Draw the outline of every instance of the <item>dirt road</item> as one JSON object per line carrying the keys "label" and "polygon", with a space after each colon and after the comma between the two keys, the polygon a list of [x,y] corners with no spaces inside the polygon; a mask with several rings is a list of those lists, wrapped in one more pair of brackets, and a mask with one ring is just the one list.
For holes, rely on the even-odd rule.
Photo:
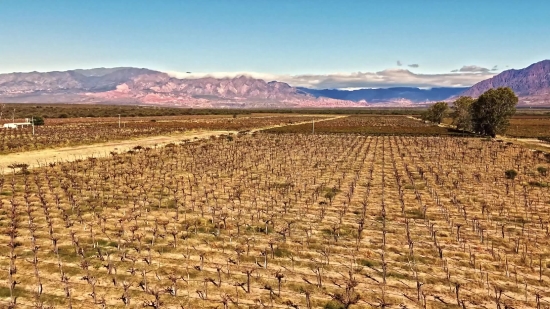
{"label": "dirt road", "polygon": [[237,133],[232,131],[200,131],[196,132],[188,132],[180,134],[176,134],[134,139],[121,141],[116,141],[87,145],[39,150],[9,154],[0,156],[0,168],[5,168],[10,165],[16,163],[27,163],[30,167],[34,167],[52,162],[71,161],[79,158],[94,157],[100,157],[108,155],[112,151],[126,151],[138,145],[145,147],[161,146],[170,143],[186,140],[200,139],[207,138],[213,135],[218,136],[222,134]]}
{"label": "dirt road", "polygon": [[[535,138],[519,138],[497,135],[495,139],[501,140],[505,142],[509,142],[524,146],[525,147],[530,148],[535,150],[539,150],[547,152],[550,151],[550,144],[539,140]],[[441,123],[441,124],[437,125],[441,127],[451,128],[455,128],[455,126]],[[418,118],[417,117],[407,116],[408,118],[420,121],[424,121]]]}
{"label": "dirt road", "polygon": [[[230,133],[237,134],[237,131],[191,131],[184,133],[142,138],[120,141],[116,141],[87,145],[57,148],[15,153],[0,156],[0,172],[11,170],[7,167],[12,164],[24,163],[32,167],[42,166],[52,162],[61,162],[90,157],[103,157],[108,155],[112,151],[120,152],[128,150],[138,145],[145,147],[163,146],[169,143],[177,143],[186,140],[204,139],[213,136],[217,136]],[[303,124],[313,122],[311,121],[305,121],[296,123],[270,126],[250,130],[251,133],[282,126]],[[347,116],[336,116],[323,119],[317,119],[316,122],[325,121],[345,117]]]}

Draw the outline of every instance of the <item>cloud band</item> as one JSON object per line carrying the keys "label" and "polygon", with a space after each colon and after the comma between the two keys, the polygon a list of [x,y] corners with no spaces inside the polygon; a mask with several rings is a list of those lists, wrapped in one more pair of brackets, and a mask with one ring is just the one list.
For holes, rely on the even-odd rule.
{"label": "cloud band", "polygon": [[243,75],[267,81],[274,81],[285,82],[294,87],[304,87],[318,89],[334,89],[367,88],[408,87],[421,87],[425,88],[442,87],[468,87],[480,81],[490,78],[495,74],[488,71],[467,71],[437,74],[417,74],[405,69],[389,69],[377,72],[367,72],[339,73],[319,75],[312,74],[296,75],[281,75],[251,72],[227,72],[205,73],[165,72],[170,76],[181,79],[193,79],[209,77],[218,78],[232,78]]}

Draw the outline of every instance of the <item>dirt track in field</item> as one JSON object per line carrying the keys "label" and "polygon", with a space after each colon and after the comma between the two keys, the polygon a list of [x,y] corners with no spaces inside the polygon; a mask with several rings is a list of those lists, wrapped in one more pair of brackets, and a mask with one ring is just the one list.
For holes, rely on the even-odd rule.
{"label": "dirt track in field", "polygon": [[[527,148],[536,149],[534,150],[550,151],[550,144],[539,140],[535,138],[520,138],[498,135],[497,134],[496,139],[521,145]],[[455,128],[455,126],[447,124],[442,123],[437,125],[441,127],[451,128]],[[424,121],[420,119],[412,116],[407,116],[408,118],[420,121]]]}
{"label": "dirt track in field", "polygon": [[222,134],[235,133],[228,131],[206,131],[202,132],[190,132],[179,134],[167,135],[119,141],[115,141],[97,144],[57,148],[40,150],[16,153],[0,156],[0,167],[5,169],[10,165],[16,163],[27,163],[30,167],[34,167],[52,162],[70,161],[81,158],[92,157],[102,157],[108,155],[112,151],[126,151],[138,145],[145,147],[161,146],[169,143],[178,142],[185,140],[200,139],[207,138],[213,135],[218,136]]}
{"label": "dirt track in field", "polygon": [[[90,157],[104,157],[113,151],[119,152],[129,150],[138,145],[144,147],[149,147],[162,146],[171,143],[177,143],[186,140],[204,139],[213,136],[218,136],[226,134],[237,134],[237,131],[192,131],[184,133],[132,139],[130,140],[116,141],[87,145],[47,149],[15,153],[0,156],[0,173],[10,170],[9,165],[22,163],[34,167],[42,166],[52,162],[63,162]],[[249,132],[256,132],[272,128],[290,125],[298,125],[312,122],[306,121],[297,123],[280,125],[276,125],[249,130]],[[316,122],[325,121],[345,117],[347,116],[337,116],[324,119],[317,119]]]}

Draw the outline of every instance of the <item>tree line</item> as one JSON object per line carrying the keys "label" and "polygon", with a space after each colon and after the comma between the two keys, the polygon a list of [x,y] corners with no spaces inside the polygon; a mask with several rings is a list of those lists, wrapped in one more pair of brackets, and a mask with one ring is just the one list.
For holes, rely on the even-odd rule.
{"label": "tree line", "polygon": [[509,125],[509,119],[515,114],[518,98],[510,87],[502,87],[494,89],[490,89],[475,99],[463,95],[453,102],[452,112],[448,113],[450,109],[448,103],[444,102],[438,102],[431,106],[427,111],[422,114],[422,120],[440,124],[448,114],[453,120],[452,124],[459,130],[466,131],[488,136],[494,137],[505,132]]}

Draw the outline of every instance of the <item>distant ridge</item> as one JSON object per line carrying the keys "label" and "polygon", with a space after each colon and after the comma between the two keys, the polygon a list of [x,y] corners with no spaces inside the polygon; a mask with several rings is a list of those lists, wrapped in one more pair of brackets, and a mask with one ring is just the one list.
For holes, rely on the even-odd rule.
{"label": "distant ridge", "polygon": [[118,68],[100,68],[85,70],[80,69],[61,72],[39,72],[0,74],[0,101],[26,103],[57,103],[55,102],[146,104],[203,108],[228,107],[261,108],[300,107],[363,107],[367,104],[327,98],[316,98],[285,83],[273,81],[269,82],[244,76],[232,78],[221,78],[179,79],[162,72],[142,68],[120,67]]}
{"label": "distant ridge", "polygon": [[407,100],[413,103],[424,103],[445,100],[462,92],[469,88],[463,87],[446,87],[426,89],[411,87],[394,87],[390,88],[368,89],[348,90],[326,89],[320,90],[304,88],[297,88],[316,97],[327,97],[335,99],[344,100],[359,101],[364,100],[370,103],[385,103],[403,100]]}
{"label": "distant ridge", "polygon": [[525,105],[550,105],[550,60],[544,60],[533,64],[523,69],[515,70],[507,70],[489,79],[479,82],[460,94],[466,96],[477,97],[486,91],[492,88],[505,87],[510,87],[520,99],[520,104]]}

